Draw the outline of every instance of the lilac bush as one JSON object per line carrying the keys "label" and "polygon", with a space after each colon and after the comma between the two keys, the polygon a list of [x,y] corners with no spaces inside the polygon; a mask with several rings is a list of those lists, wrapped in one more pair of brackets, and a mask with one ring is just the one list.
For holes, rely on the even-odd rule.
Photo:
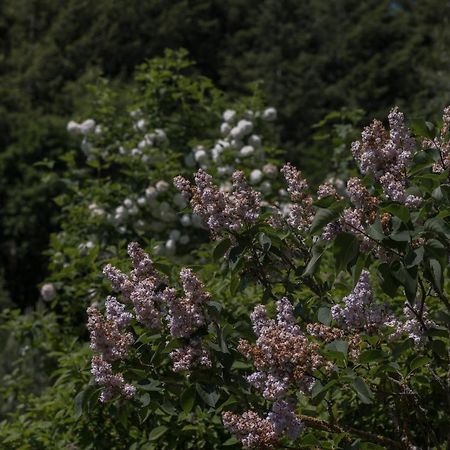
{"label": "lilac bush", "polygon": [[[395,107],[388,116],[389,130],[379,121],[374,121],[351,148],[361,173],[348,178],[345,190],[326,181],[314,193],[300,171],[288,163],[280,170],[286,181],[286,195],[267,201],[252,187],[261,181],[261,173],[251,172],[248,182],[242,171],[231,171],[233,184],[227,189],[220,188],[201,149],[196,154],[203,166],[195,173],[193,183],[185,176],[175,177],[174,184],[208,230],[215,246],[199,250],[197,268],[209,291],[191,269],[180,269],[181,292],[171,285],[173,273],[162,277],[148,255],[136,243],[129,246],[133,268],[129,275],[109,265],[104,272],[121,298],[107,297],[105,317],[94,306],[89,309],[90,346],[97,352],[92,367],[95,381],[103,387],[102,400],[135,402],[148,372],[159,374],[154,384],[162,383],[169,399],[181,393],[182,412],[175,426],[188,425],[205,411],[213,415],[210,423],[233,436],[214,444],[258,449],[279,448],[400,448],[444,448],[448,438],[448,354],[450,305],[448,275],[450,224],[448,220],[449,178],[446,162],[449,125],[447,108],[444,113],[444,126],[422,137],[408,127],[404,115]],[[250,116],[239,120],[230,109],[223,114],[222,134],[233,140],[251,139]],[[137,365],[132,352],[142,356],[150,333],[156,333],[148,365]],[[176,422],[167,416],[165,424]]]}

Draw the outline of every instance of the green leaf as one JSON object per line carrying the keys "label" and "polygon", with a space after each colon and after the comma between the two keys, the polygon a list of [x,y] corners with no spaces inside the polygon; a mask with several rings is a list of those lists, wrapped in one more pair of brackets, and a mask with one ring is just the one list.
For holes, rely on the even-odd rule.
{"label": "green leaf", "polygon": [[386,237],[380,220],[378,216],[374,223],[367,228],[367,234],[372,238],[378,241],[382,241]]}
{"label": "green leaf", "polygon": [[150,433],[148,439],[150,441],[155,441],[159,439],[161,437],[168,431],[168,427],[162,425],[153,429]]}
{"label": "green leaf", "polygon": [[373,394],[370,389],[365,382],[361,377],[356,377],[352,383],[352,386],[358,395],[358,396],[363,403],[368,404],[372,404]]}
{"label": "green leaf", "polygon": [[431,358],[424,356],[417,356],[417,357],[413,359],[410,365],[410,367],[411,371],[415,370],[427,364],[431,361]]}
{"label": "green leaf", "polygon": [[305,276],[310,276],[314,275],[314,274],[318,268],[320,263],[320,261],[324,253],[324,250],[323,250],[316,245],[315,244],[312,248],[312,257],[308,263],[302,275]]}
{"label": "green leaf", "polygon": [[407,207],[403,205],[393,203],[387,206],[382,209],[382,212],[387,212],[399,218],[404,223],[408,223],[410,219],[410,215],[409,211]]}
{"label": "green leaf", "polygon": [[272,243],[271,239],[264,233],[260,233],[259,236],[259,242],[264,251],[267,252],[270,248],[272,244]]}
{"label": "green leaf", "polygon": [[372,362],[377,361],[384,358],[386,354],[380,350],[376,349],[370,349],[361,353],[358,360],[360,363],[364,364]]}
{"label": "green leaf", "polygon": [[417,268],[416,266],[406,269],[401,263],[398,268],[392,271],[394,278],[400,282],[403,286],[408,300],[414,302],[417,290]]}
{"label": "green leaf", "polygon": [[221,240],[215,247],[213,251],[213,257],[216,261],[223,257],[231,246],[231,240],[227,238]]}
{"label": "green leaf", "polygon": [[228,439],[224,442],[223,442],[222,446],[229,446],[234,445],[238,443],[239,443],[238,438],[237,440],[234,436]]}
{"label": "green leaf", "polygon": [[231,296],[235,296],[239,290],[241,279],[238,274],[234,274],[231,276],[230,285],[230,292]]}
{"label": "green leaf", "polygon": [[318,311],[318,320],[323,324],[328,326],[331,322],[331,311],[329,307],[320,307]]}
{"label": "green leaf", "polygon": [[422,137],[424,137],[432,139],[434,136],[434,126],[432,123],[425,121],[421,119],[414,119],[410,121],[410,125],[413,132],[415,136]]}
{"label": "green leaf", "polygon": [[180,402],[182,407],[182,409],[185,413],[189,413],[192,409],[195,401],[196,394],[195,387],[191,386],[183,392],[180,398]]}
{"label": "green leaf", "polygon": [[74,400],[75,404],[75,418],[77,418],[77,419],[81,417],[83,410],[84,399],[86,391],[84,390],[82,390],[76,395]]}
{"label": "green leaf", "polygon": [[450,238],[450,228],[447,224],[442,218],[438,217],[434,217],[432,218],[427,220],[424,225],[425,230],[428,231],[443,235],[448,238]]}
{"label": "green leaf", "polygon": [[144,407],[148,406],[150,403],[151,399],[149,394],[147,392],[140,397],[141,406]]}
{"label": "green leaf", "polygon": [[314,399],[319,397],[323,398],[328,390],[332,387],[337,384],[337,379],[336,381],[335,379],[330,381],[326,384],[323,386],[318,380],[314,385],[312,390],[311,397]]}
{"label": "green leaf", "polygon": [[312,222],[310,232],[313,234],[322,229],[323,227],[339,217],[340,210],[336,208],[319,208],[316,213]]}
{"label": "green leaf", "polygon": [[340,233],[335,239],[333,245],[333,252],[335,259],[335,265],[337,273],[346,268],[348,264],[358,255],[359,245],[358,241],[355,235],[348,233]]}
{"label": "green leaf", "polygon": [[203,386],[197,383],[196,388],[197,392],[201,398],[208,406],[215,407],[216,404],[220,397],[220,396],[219,392],[212,387],[209,387]]}
{"label": "green leaf", "polygon": [[425,252],[425,247],[421,246],[415,249],[410,248],[408,252],[405,257],[404,262],[406,268],[411,268],[420,265],[420,264],[423,260]]}
{"label": "green leaf", "polygon": [[441,292],[442,292],[443,288],[443,273],[442,268],[440,262],[436,259],[430,259],[429,261],[430,271],[436,288]]}
{"label": "green leaf", "polygon": [[348,348],[348,344],[346,341],[338,340],[334,340],[326,345],[325,348],[328,350],[335,352],[342,353],[343,355],[347,355]]}

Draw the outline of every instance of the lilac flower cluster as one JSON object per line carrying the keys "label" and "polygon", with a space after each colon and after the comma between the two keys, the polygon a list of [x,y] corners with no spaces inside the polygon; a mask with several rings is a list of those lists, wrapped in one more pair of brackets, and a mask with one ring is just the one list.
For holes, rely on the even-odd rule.
{"label": "lilac flower cluster", "polygon": [[[323,231],[322,239],[330,241],[338,234],[343,231],[351,233],[358,237],[360,241],[361,250],[368,252],[373,251],[377,256],[383,260],[387,260],[389,256],[383,252],[382,247],[369,237],[365,231],[365,228],[376,220],[379,203],[378,198],[370,195],[368,191],[363,185],[359,178],[353,177],[348,180],[347,185],[347,194],[353,207],[347,208],[343,211],[339,219],[326,225]],[[386,213],[382,217],[383,228],[388,228],[390,215]]]}
{"label": "lilac flower cluster", "polygon": [[278,399],[284,395],[290,385],[292,385],[306,393],[310,391],[313,381],[312,374],[318,367],[327,368],[328,364],[319,353],[319,345],[308,340],[295,321],[291,304],[287,298],[283,298],[277,302],[277,320],[268,319],[266,308],[262,305],[258,305],[251,315],[253,329],[257,337],[256,344],[252,345],[244,339],[240,341],[238,349],[245,356],[253,360],[257,372],[249,377],[248,381],[261,391],[266,398],[272,400]]}
{"label": "lilac flower cluster", "polygon": [[[308,187],[308,183],[297,169],[289,163],[286,163],[281,170],[288,185],[287,190],[293,203],[289,205],[287,213],[287,223],[292,227],[300,231],[307,230],[311,224],[314,216],[313,198],[307,193]],[[275,219],[272,224],[276,225],[278,221]]]}
{"label": "lilac flower cluster", "polygon": [[175,349],[170,355],[173,365],[173,369],[175,372],[186,371],[190,371],[198,367],[210,368],[212,364],[209,354],[205,348],[203,348],[200,338],[192,338],[185,346]]}
{"label": "lilac flower cluster", "polygon": [[234,232],[238,231],[246,224],[251,224],[255,222],[259,216],[261,205],[261,194],[249,187],[245,179],[243,172],[239,171],[234,172],[232,178],[233,183],[231,192],[221,192],[218,187],[213,184],[211,175],[200,169],[195,175],[195,187],[184,178],[179,176],[174,179],[174,184],[190,202],[193,209],[194,213],[201,217],[215,236],[226,230]]}
{"label": "lilac flower cluster", "polygon": [[442,127],[440,131],[440,135],[434,138],[433,140],[429,139],[424,139],[423,144],[423,148],[428,148],[437,149],[440,153],[440,159],[434,164],[432,168],[433,172],[437,173],[441,173],[450,167],[450,141],[448,138],[448,134],[450,130],[450,105],[444,109],[442,119],[443,123]]}
{"label": "lilac flower cluster", "polygon": [[[364,270],[351,294],[343,298],[344,306],[336,305],[332,307],[331,311],[333,319],[342,327],[347,330],[362,331],[369,333],[377,333],[381,327],[390,327],[391,331],[389,339],[394,341],[399,339],[406,335],[414,340],[416,346],[423,344],[426,334],[426,330],[435,326],[435,324],[428,316],[425,305],[420,307],[411,305],[407,302],[403,310],[405,319],[397,317],[389,311],[386,305],[378,304],[374,302],[372,286],[371,286],[368,272]],[[349,341],[350,352],[355,358],[359,351],[359,335],[353,335]],[[317,335],[317,330],[308,327],[310,334]],[[322,330],[318,330],[319,334],[323,334]]]}
{"label": "lilac flower cluster", "polygon": [[240,416],[229,411],[223,412],[222,417],[223,423],[225,427],[241,441],[242,445],[246,448],[266,449],[273,448],[277,441],[277,438],[272,424],[267,418],[263,418],[255,412],[250,410],[245,412]]}
{"label": "lilac flower cluster", "polygon": [[166,288],[163,293],[163,297],[168,305],[168,311],[167,318],[169,330],[171,335],[176,338],[189,338],[188,342],[184,347],[177,349],[169,354],[173,362],[174,371],[191,370],[196,367],[202,366],[207,368],[211,367],[211,362],[208,351],[203,348],[200,338],[193,338],[191,337],[199,327],[203,326],[206,322],[206,318],[203,312],[203,305],[211,298],[200,281],[190,269],[182,269],[180,272],[180,278],[185,296],[181,299],[177,298],[175,291],[170,288]]}
{"label": "lilac flower cluster", "polygon": [[88,319],[87,327],[90,333],[91,344],[91,348],[102,355],[105,360],[110,361],[119,360],[125,358],[128,353],[130,347],[134,341],[132,334],[123,331],[124,326],[128,323],[127,313],[123,313],[119,311],[114,311],[111,315],[111,310],[115,309],[112,302],[117,303],[114,298],[109,297],[106,303],[109,318],[105,318],[96,308],[92,306],[87,309]]}
{"label": "lilac flower cluster", "polygon": [[304,425],[295,413],[293,403],[285,400],[279,400],[274,403],[272,407],[272,411],[267,414],[266,418],[263,418],[253,411],[246,411],[241,415],[237,415],[228,411],[223,413],[222,417],[224,425],[231,432],[240,440],[245,448],[253,448],[262,449],[273,448],[282,437],[286,436],[294,441],[304,428]]}
{"label": "lilac flower cluster", "polygon": [[330,196],[337,197],[337,193],[336,189],[331,182],[327,182],[320,185],[317,191],[317,198],[320,199]]}
{"label": "lilac flower cluster", "polygon": [[135,395],[136,389],[133,385],[125,382],[122,374],[113,374],[111,364],[106,361],[102,356],[97,355],[92,358],[92,366],[91,371],[96,382],[104,387],[104,388],[100,396],[100,402],[108,402],[114,395],[119,394],[128,399],[132,398]]}
{"label": "lilac flower cluster", "polygon": [[210,299],[209,295],[205,290],[203,285],[189,268],[180,270],[180,279],[186,296],[181,299],[177,298],[175,290],[170,288],[166,288],[163,293],[163,297],[169,308],[167,318],[170,332],[172,336],[176,338],[187,337],[194,333],[200,327],[205,324],[205,318],[201,307]]}
{"label": "lilac flower cluster", "polygon": [[333,319],[344,328],[350,329],[363,330],[370,333],[376,331],[380,326],[384,324],[387,318],[389,317],[385,307],[374,302],[373,292],[369,277],[369,271],[363,270],[357,283],[351,294],[343,298],[344,306],[334,305],[331,311]]}
{"label": "lilac flower cluster", "polygon": [[247,381],[262,393],[265,398],[274,402],[271,412],[264,419],[252,411],[247,411],[241,417],[229,412],[224,413],[223,420],[226,427],[237,436],[246,447],[271,448],[283,435],[295,440],[303,428],[303,424],[294,412],[294,402],[285,398],[290,388],[300,389],[304,392],[310,392],[313,382],[312,373],[319,368],[326,370],[331,367],[318,352],[320,346],[309,341],[295,322],[292,305],[287,298],[282,298],[276,303],[277,315],[275,320],[269,318],[263,305],[257,305],[251,315],[253,330],[257,337],[255,346],[242,339],[237,349],[248,358],[252,359],[257,371],[247,377]]}
{"label": "lilac flower cluster", "polygon": [[[418,346],[423,343],[426,337],[425,332],[428,329],[436,326],[432,320],[428,318],[428,314],[424,306],[422,313],[419,308],[406,304],[403,310],[406,320],[400,320],[397,318],[392,318],[384,324],[392,328],[393,330],[390,336],[390,340],[397,340],[405,335],[413,339],[416,346]],[[418,316],[422,317],[422,321],[418,320]]]}
{"label": "lilac flower cluster", "polygon": [[416,207],[421,203],[421,198],[411,195],[407,195],[405,191],[407,180],[406,171],[411,162],[415,146],[415,141],[406,125],[403,113],[397,108],[392,109],[388,117],[390,128],[390,133],[385,129],[380,121],[374,120],[372,124],[364,129],[361,141],[357,141],[352,144],[352,153],[359,164],[362,173],[372,173],[380,183],[386,196],[394,201],[402,203],[409,207]]}
{"label": "lilac flower cluster", "polygon": [[121,394],[128,398],[134,395],[135,389],[132,385],[125,383],[123,376],[120,374],[113,374],[110,362],[123,359],[127,356],[130,347],[134,341],[133,335],[123,330],[131,319],[132,315],[124,311],[123,305],[119,304],[114,297],[108,297],[106,304],[106,318],[94,307],[87,308],[88,322],[87,327],[90,332],[91,344],[91,348],[101,354],[93,357],[91,371],[96,382],[104,387],[100,400],[107,401],[115,394]]}
{"label": "lilac flower cluster", "polygon": [[[189,370],[199,366],[210,367],[211,363],[208,352],[203,348],[200,339],[191,337],[199,328],[207,323],[203,311],[203,305],[210,298],[203,285],[190,269],[181,269],[180,278],[185,296],[179,299],[174,288],[165,287],[167,280],[156,271],[150,258],[136,243],[129,243],[128,250],[133,266],[129,276],[109,264],[103,271],[115,290],[121,293],[124,303],[120,303],[115,297],[108,297],[105,303],[106,313],[104,317],[95,307],[88,308],[88,328],[90,332],[91,348],[100,354],[92,359],[92,371],[96,382],[104,386],[103,401],[110,399],[114,393],[120,393],[127,397],[131,396],[133,389],[124,380],[121,374],[113,375],[111,362],[125,359],[134,340],[133,334],[124,330],[133,318],[150,329],[163,329],[166,325],[172,337],[189,339],[185,345],[171,353],[174,371]],[[133,307],[133,313],[126,310],[127,303]]]}

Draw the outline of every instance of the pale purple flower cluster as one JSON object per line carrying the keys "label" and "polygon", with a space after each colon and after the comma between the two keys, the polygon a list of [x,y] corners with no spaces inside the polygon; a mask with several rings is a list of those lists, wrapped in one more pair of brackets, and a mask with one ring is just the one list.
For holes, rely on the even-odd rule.
{"label": "pale purple flower cluster", "polygon": [[267,373],[262,371],[257,371],[246,377],[247,382],[261,392],[264,398],[273,401],[284,396],[289,388],[289,378],[280,374]]}
{"label": "pale purple flower cluster", "polygon": [[266,449],[272,448],[278,440],[274,430],[273,425],[269,419],[260,417],[256,412],[249,410],[240,415],[235,414],[229,411],[223,412],[222,417],[223,423],[226,428],[239,439],[245,448]]}
{"label": "pale purple flower cluster", "polygon": [[318,351],[318,344],[309,341],[295,321],[292,305],[287,298],[283,298],[277,302],[277,316],[276,320],[268,318],[264,305],[258,305],[251,315],[253,329],[257,337],[256,344],[253,345],[244,340],[240,341],[238,350],[248,358],[252,359],[257,371],[247,377],[247,381],[262,393],[265,398],[272,401],[281,399],[286,395],[290,386],[309,394],[313,381],[312,373],[319,367],[327,369],[328,365]]}
{"label": "pale purple flower cluster", "polygon": [[212,367],[208,352],[202,346],[201,339],[191,337],[199,328],[207,323],[203,311],[203,306],[210,298],[203,285],[191,270],[185,268],[180,271],[180,278],[185,296],[180,299],[173,288],[165,287],[167,280],[156,271],[148,254],[140,248],[137,243],[129,243],[128,252],[132,261],[133,268],[128,276],[111,265],[105,267],[104,272],[116,291],[120,291],[124,302],[133,306],[133,313],[127,311],[125,303],[120,303],[115,297],[109,296],[105,302],[106,314],[102,315],[95,306],[88,308],[88,327],[91,339],[91,348],[101,354],[93,357],[92,369],[96,382],[104,386],[103,400],[109,399],[115,393],[121,393],[127,397],[131,396],[134,388],[126,384],[121,374],[114,375],[110,362],[122,360],[127,356],[134,339],[132,333],[126,332],[125,328],[133,318],[147,327],[153,329],[163,329],[165,318],[170,334],[176,338],[190,338],[184,346],[173,351],[170,355],[173,361],[174,371],[189,370],[199,366]]}
{"label": "pale purple flower cluster", "polygon": [[180,273],[180,277],[185,295],[183,298],[179,299],[176,294],[175,290],[171,288],[166,288],[163,293],[163,298],[168,306],[169,310],[167,317],[170,333],[174,338],[188,337],[194,333],[198,328],[205,324],[205,319],[202,308],[205,302],[209,300],[209,296],[204,289],[203,285],[190,269],[182,269]]}
{"label": "pale purple flower cluster", "polygon": [[[314,217],[313,199],[307,192],[308,184],[299,171],[289,163],[286,163],[281,170],[288,185],[287,190],[293,203],[288,206],[287,223],[292,227],[301,231],[307,230],[310,226]],[[275,226],[276,221],[273,221]]]}
{"label": "pale purple flower cluster", "polygon": [[125,310],[125,305],[119,302],[118,302],[116,298],[112,296],[108,296],[105,302],[106,314],[106,318],[107,320],[115,322],[119,328],[123,328],[129,324],[133,317],[133,315]]}
{"label": "pale purple flower cluster", "polygon": [[104,387],[100,399],[102,402],[107,401],[115,394],[121,394],[128,398],[134,396],[135,388],[125,382],[121,374],[113,374],[110,362],[123,359],[127,356],[130,347],[134,341],[133,335],[123,330],[133,316],[124,310],[124,306],[119,303],[114,297],[108,297],[106,304],[106,318],[94,307],[87,308],[88,322],[87,327],[90,332],[91,348],[101,354],[92,357],[92,366],[91,371],[96,382]]}
{"label": "pale purple flower cluster", "polygon": [[350,201],[355,207],[355,208],[363,210],[368,208],[368,201],[370,197],[367,189],[363,185],[360,179],[356,177],[351,177],[347,182],[346,190]]}
{"label": "pale purple flower cluster", "polygon": [[137,389],[133,385],[126,383],[122,375],[123,374],[113,374],[111,364],[104,360],[101,356],[97,355],[92,358],[92,365],[91,372],[93,375],[96,382],[104,387],[104,388],[100,396],[100,401],[105,402],[109,401],[114,395],[119,394],[129,399],[133,397]]}
{"label": "pale purple flower cluster", "polygon": [[[428,329],[436,326],[434,322],[428,318],[428,314],[425,308],[420,314],[420,308],[411,307],[406,304],[403,310],[406,320],[400,320],[396,318],[392,318],[384,324],[394,329],[390,336],[390,340],[397,340],[405,335],[413,339],[416,346],[418,346],[423,343],[426,337],[425,332]],[[423,325],[418,319],[417,315],[421,315],[423,323]],[[415,313],[410,309],[414,308]]]}
{"label": "pale purple flower cluster", "polygon": [[372,173],[380,183],[386,196],[394,201],[406,204],[407,206],[414,207],[420,204],[420,198],[411,195],[407,195],[405,191],[407,179],[406,171],[410,164],[415,147],[415,141],[405,123],[404,115],[396,108],[392,109],[388,117],[391,132],[386,131],[381,122],[376,120],[362,131],[362,141],[357,141],[352,144],[352,153],[359,164],[362,173]]}
{"label": "pale purple flower cluster", "polygon": [[191,370],[198,366],[211,367],[211,361],[207,350],[203,348],[200,338],[191,338],[198,328],[202,326],[206,323],[206,318],[203,312],[203,308],[205,304],[210,298],[203,285],[191,270],[185,268],[180,271],[180,279],[182,283],[184,294],[183,298],[178,298],[174,289],[170,288],[166,288],[163,293],[164,300],[168,306],[167,320],[170,333],[174,338],[190,338],[184,347],[177,349],[170,354],[173,362],[174,371]]}
{"label": "pale purple flower cluster", "polygon": [[227,411],[222,414],[224,426],[239,439],[245,448],[252,448],[263,449],[272,448],[279,440],[285,436],[294,441],[304,429],[304,424],[296,415],[293,401],[279,400],[272,405],[272,409],[264,419],[253,411],[246,411],[241,415],[237,415]]}
{"label": "pale purple flower cluster", "polygon": [[180,176],[174,178],[174,184],[190,202],[194,213],[201,217],[213,234],[219,234],[226,230],[234,232],[238,231],[246,224],[251,224],[255,222],[259,216],[261,205],[261,194],[249,187],[242,171],[235,171],[232,177],[233,184],[231,193],[220,191],[218,187],[213,184],[211,176],[200,168],[195,175],[195,186],[191,185],[187,180]]}
{"label": "pale purple flower cluster", "polygon": [[341,326],[348,329],[363,330],[369,332],[376,331],[386,321],[387,315],[385,307],[374,302],[373,292],[369,277],[369,271],[363,270],[358,281],[351,294],[343,298],[344,306],[334,305],[331,310],[333,319]]}
{"label": "pale purple flower cluster", "polygon": [[[88,317],[87,327],[90,333],[91,348],[101,354],[106,361],[112,361],[122,359],[126,357],[130,347],[134,341],[133,335],[122,330],[129,319],[127,313],[119,312],[119,315],[111,315],[107,319],[94,307],[92,306],[87,309]],[[110,305],[116,300],[108,299]],[[111,305],[108,312],[111,312]]]}
{"label": "pale purple flower cluster", "polygon": [[163,298],[161,290],[159,289],[159,285],[150,279],[137,283],[130,297],[135,311],[136,320],[148,328],[157,330],[162,328],[162,316],[160,311],[162,307]]}
{"label": "pale purple flower cluster", "polygon": [[199,367],[210,368],[212,364],[208,351],[203,348],[200,338],[191,338],[187,345],[176,349],[170,353],[173,365],[173,369],[175,372],[184,371],[189,371]]}
{"label": "pale purple flower cluster", "polygon": [[281,436],[285,435],[290,439],[295,440],[304,428],[304,425],[300,419],[295,415],[295,406],[293,401],[285,400],[278,400],[272,405],[272,410],[267,417],[272,424],[274,431],[277,436]]}
{"label": "pale purple flower cluster", "polygon": [[317,191],[317,198],[320,199],[330,196],[336,197],[337,196],[337,192],[335,187],[334,187],[332,183],[328,182],[325,183],[320,185]]}
{"label": "pale purple flower cluster", "polygon": [[440,135],[434,138],[433,140],[429,139],[424,139],[423,144],[424,148],[430,148],[437,149],[440,153],[440,157],[439,161],[435,162],[432,168],[433,172],[437,173],[441,173],[450,167],[450,141],[448,138],[448,134],[450,130],[450,105],[444,109],[442,119],[443,123],[442,127],[440,131]]}
{"label": "pale purple flower cluster", "polygon": [[161,315],[157,307],[161,302],[161,297],[160,286],[166,282],[165,278],[160,276],[154,268],[153,263],[149,256],[135,241],[128,245],[128,253],[132,261],[133,268],[128,276],[115,267],[108,265],[104,268],[103,272],[110,281],[114,290],[122,293],[122,299],[127,303],[131,302],[135,310],[136,319],[146,326],[157,329],[161,328]]}
{"label": "pale purple flower cluster", "polygon": [[300,171],[298,171],[292,164],[288,163],[282,167],[281,172],[283,174],[288,186],[287,190],[293,202],[301,202],[305,196],[305,192],[308,188],[308,183],[303,177]]}

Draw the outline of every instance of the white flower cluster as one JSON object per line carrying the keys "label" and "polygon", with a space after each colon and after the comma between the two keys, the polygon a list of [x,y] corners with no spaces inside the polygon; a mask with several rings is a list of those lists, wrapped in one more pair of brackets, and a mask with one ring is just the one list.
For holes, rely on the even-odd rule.
{"label": "white flower cluster", "polygon": [[[220,126],[221,138],[216,140],[212,148],[208,149],[202,145],[196,146],[190,153],[185,156],[185,163],[187,167],[198,167],[211,172],[211,168],[215,168],[219,177],[228,177],[237,169],[236,165],[240,165],[245,162],[249,165],[255,167],[251,173],[250,178],[251,185],[260,185],[256,188],[267,196],[272,192],[272,185],[270,180],[276,178],[278,174],[277,168],[272,164],[267,164],[260,168],[265,158],[261,135],[255,133],[255,122],[260,119],[266,122],[271,122],[275,120],[277,115],[275,108],[270,107],[261,112],[248,110],[240,117],[235,110],[227,109],[222,116],[223,121]],[[231,186],[226,182],[221,185],[222,190],[228,192]]]}
{"label": "white flower cluster", "polygon": [[[147,232],[159,237],[165,236],[165,242],[154,249],[157,253],[174,254],[179,247],[189,244],[196,229],[204,229],[204,224],[197,214],[188,213],[178,214],[187,206],[187,202],[180,193],[175,193],[167,181],[161,179],[137,192],[130,189],[126,198],[114,206],[92,201],[88,207],[91,218],[98,220],[103,219],[115,228],[119,233],[124,234],[135,231],[139,233]],[[251,170],[249,178],[250,184],[265,196],[271,195],[273,188],[272,184],[280,174],[276,165],[266,162],[261,135],[256,133],[256,129],[264,122],[273,122],[277,115],[275,108],[269,107],[262,111],[247,110],[241,116],[234,110],[228,109],[223,113],[220,128],[221,137],[215,141],[211,149],[198,144],[183,160],[187,168],[197,167],[212,169],[221,180],[220,191],[230,192],[232,185],[230,179],[237,166],[243,166]],[[74,135],[83,136],[82,147],[89,160],[95,157],[92,149],[97,148],[100,156],[106,158],[113,155],[112,148],[116,149],[116,155],[141,160],[151,168],[155,167],[155,162],[166,156],[163,148],[169,141],[166,132],[160,128],[153,128],[142,110],[138,109],[130,112],[133,124],[129,134],[124,142],[115,142],[111,144],[99,125],[91,118],[79,124],[73,121],[68,122],[67,130]]]}

